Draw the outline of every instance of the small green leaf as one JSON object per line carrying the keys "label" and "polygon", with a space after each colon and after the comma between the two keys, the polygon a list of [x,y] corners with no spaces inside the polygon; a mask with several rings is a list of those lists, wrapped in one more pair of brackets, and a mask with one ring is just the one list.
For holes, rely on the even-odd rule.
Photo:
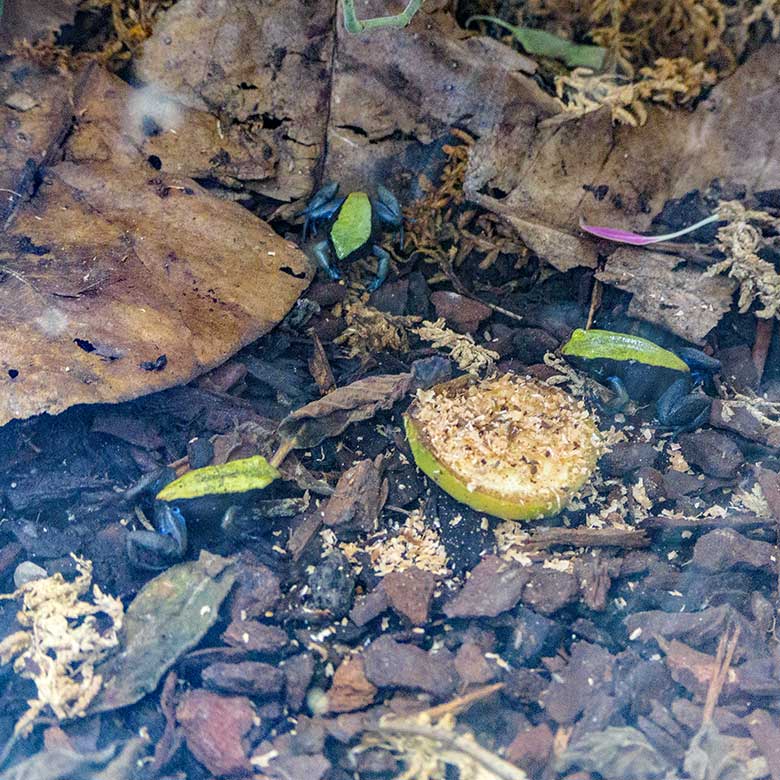
{"label": "small green leaf", "polygon": [[182,656],[198,644],[220,616],[220,606],[231,590],[238,574],[234,560],[214,555],[204,550],[197,561],[189,561],[171,567],[145,584],[128,608],[125,617],[121,650],[105,660],[96,668],[104,681],[101,691],[89,707],[89,714],[114,710],[134,703],[155,689],[167,670]]}
{"label": "small green leaf", "polygon": [[189,471],[163,488],[157,495],[157,500],[168,501],[196,498],[209,495],[245,492],[265,488],[281,475],[263,456],[254,456],[248,458],[231,461],[227,463]]}
{"label": "small green leaf", "polygon": [[473,21],[486,21],[507,29],[529,55],[543,56],[563,61],[569,67],[585,67],[598,71],[603,67],[606,51],[603,47],[573,43],[546,31],[512,25],[498,18],[491,16],[476,15],[471,17],[467,22],[467,27]]}
{"label": "small green leaf", "polygon": [[338,260],[342,260],[361,247],[366,244],[371,234],[372,207],[368,196],[362,192],[352,192],[347,197],[331,230],[331,237]]}
{"label": "small green leaf", "polygon": [[687,373],[690,371],[688,365],[675,354],[646,339],[629,334],[596,329],[587,330],[577,329],[572,334],[568,342],[563,346],[561,353],[566,356],[595,360],[602,359],[625,361],[633,360],[641,363]]}

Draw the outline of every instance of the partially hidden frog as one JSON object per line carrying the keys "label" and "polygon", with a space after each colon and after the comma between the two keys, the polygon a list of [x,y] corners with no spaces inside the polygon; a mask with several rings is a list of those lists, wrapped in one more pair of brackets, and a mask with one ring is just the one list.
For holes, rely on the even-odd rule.
{"label": "partially hidden frog", "polygon": [[[150,570],[161,570],[182,560],[190,547],[197,549],[204,545],[211,547],[238,541],[242,543],[266,534],[277,518],[286,519],[301,514],[308,507],[308,497],[258,500],[256,492],[244,495],[209,496],[191,500],[170,502],[157,500],[153,506],[153,530],[134,530],[127,534],[127,555],[135,567]],[[192,544],[188,527],[192,528]]]}
{"label": "partially hidden frog", "polygon": [[378,244],[378,240],[383,230],[397,230],[403,244],[403,217],[399,203],[395,196],[383,185],[377,185],[375,199],[361,191],[352,191],[345,197],[339,196],[339,183],[331,182],[322,187],[314,196],[299,216],[304,216],[303,241],[306,242],[310,227],[315,236],[320,223],[326,223],[326,236],[311,245],[310,251],[315,260],[331,279],[341,279],[341,274],[336,266],[373,252],[378,261],[376,275],[367,286],[368,291],[376,290],[386,278],[390,267],[390,254]]}
{"label": "partially hidden frog", "polygon": [[[136,567],[149,570],[161,570],[182,560],[189,546],[188,522],[198,521],[201,526],[211,528],[210,535],[234,537],[240,537],[253,518],[252,508],[236,496],[224,497],[211,496],[182,502],[155,501],[153,511],[155,530],[136,530],[129,533],[127,539],[128,558]],[[257,517],[253,521],[257,526]]]}
{"label": "partially hidden frog", "polygon": [[153,531],[147,522],[147,530],[133,530],[127,536],[127,553],[132,563],[140,568],[160,570],[182,559],[188,547],[188,522],[194,522],[199,529],[199,542],[216,543],[223,537],[242,538],[263,532],[269,520],[275,517],[285,517],[301,512],[301,500],[296,498],[276,499],[262,492],[281,476],[278,470],[260,454],[189,470],[178,477],[170,466],[145,475],[126,491],[131,501],[154,492],[153,509]]}
{"label": "partially hidden frog", "polygon": [[613,390],[615,398],[607,407],[613,411],[619,411],[630,399],[639,405],[655,404],[655,418],[661,426],[678,432],[697,429],[709,419],[712,400],[701,388],[704,379],[720,369],[720,362],[697,349],[683,348],[673,352],[662,347],[649,340],[631,334],[595,329],[588,330],[576,329],[560,352],[576,367],[590,374]]}

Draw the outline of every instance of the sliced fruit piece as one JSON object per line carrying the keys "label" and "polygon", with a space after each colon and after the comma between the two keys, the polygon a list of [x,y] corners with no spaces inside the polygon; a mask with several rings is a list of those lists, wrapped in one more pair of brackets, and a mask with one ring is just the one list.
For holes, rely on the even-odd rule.
{"label": "sliced fruit piece", "polygon": [[406,432],[417,466],[452,497],[476,510],[506,519],[522,520],[540,518],[558,513],[590,476],[603,449],[603,441],[595,420],[582,403],[562,390],[533,379],[505,373],[500,377],[478,381],[466,376],[420,392],[405,414]]}

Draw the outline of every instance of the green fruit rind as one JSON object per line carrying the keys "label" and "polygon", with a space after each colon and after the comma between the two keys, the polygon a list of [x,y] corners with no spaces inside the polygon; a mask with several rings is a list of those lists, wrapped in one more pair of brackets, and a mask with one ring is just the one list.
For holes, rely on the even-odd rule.
{"label": "green fruit rind", "polygon": [[524,520],[539,519],[558,513],[562,507],[559,500],[519,502],[476,490],[472,490],[450,470],[438,461],[435,457],[420,441],[415,423],[405,414],[404,419],[406,435],[417,467],[429,478],[453,498],[477,511],[492,515],[507,520]]}
{"label": "green fruit rind", "polygon": [[365,192],[353,192],[348,195],[340,210],[339,214],[331,229],[331,239],[338,260],[343,260],[353,252],[364,246],[370,237],[372,228],[372,209],[370,201]]}
{"label": "green fruit rind", "polygon": [[645,364],[687,373],[690,371],[688,365],[675,354],[646,339],[624,333],[594,329],[588,330],[576,329],[560,352],[565,356],[589,359],[610,359],[620,361],[628,361],[632,360]]}
{"label": "green fruit rind", "polygon": [[509,520],[527,520],[543,518],[560,512],[576,492],[590,477],[604,448],[604,442],[595,420],[582,403],[561,389],[549,386],[538,380],[509,373],[479,381],[463,376],[419,393],[404,415],[405,430],[416,464],[427,476],[455,499],[477,511]]}

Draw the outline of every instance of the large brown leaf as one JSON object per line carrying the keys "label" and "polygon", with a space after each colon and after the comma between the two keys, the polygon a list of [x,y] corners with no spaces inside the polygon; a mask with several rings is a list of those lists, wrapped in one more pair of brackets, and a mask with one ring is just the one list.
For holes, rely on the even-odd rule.
{"label": "large brown leaf", "polygon": [[[185,106],[211,113],[211,125],[215,130],[219,118],[221,131],[234,144],[248,143],[262,155],[254,166],[230,170],[231,162],[221,153],[211,164],[216,178],[223,178],[226,171],[251,189],[282,201],[303,197],[311,191],[323,146],[328,115],[328,87],[333,38],[333,4],[322,0],[277,0],[263,4],[250,0],[181,0],[157,21],[153,36],[145,42],[143,52],[135,64],[138,76],[147,84]],[[217,153],[225,144],[199,130],[195,136],[189,132],[195,115],[188,114],[177,142],[159,155],[164,169],[192,172],[192,167]]]}
{"label": "large brown leaf", "polygon": [[403,33],[396,30],[377,30],[368,35],[350,35],[338,24],[328,129],[327,177],[339,179],[349,186],[368,186],[394,173],[399,179],[403,168],[424,171],[433,153],[455,125],[477,136],[505,134],[511,129],[502,123],[509,105],[514,109],[512,117],[520,132],[531,136],[539,113],[553,114],[557,105],[530,77],[536,66],[526,57],[490,38],[467,37],[451,15],[440,10],[444,3],[432,0]]}
{"label": "large brown leaf", "polygon": [[505,104],[502,118],[510,131],[494,133],[479,140],[471,156],[466,188],[470,196],[485,206],[507,217],[533,245],[551,230],[573,238],[559,246],[559,258],[551,260],[558,268],[574,264],[594,265],[596,242],[579,240],[578,221],[582,215],[591,224],[610,225],[633,230],[645,230],[667,201],[707,187],[718,179],[726,191],[758,192],[780,188],[780,161],[775,152],[775,119],[780,111],[780,96],[776,76],[780,63],[780,45],[764,46],[722,83],[692,112],[651,109],[644,127],[612,127],[609,110],[601,110],[576,121],[534,128],[532,133],[518,132],[520,107]]}
{"label": "large brown leaf", "polygon": [[[283,317],[308,283],[311,265],[297,249],[242,207],[215,198],[189,178],[158,173],[133,142],[134,91],[102,70],[94,69],[77,95],[75,111],[81,119],[66,148],[67,160],[45,170],[44,180],[31,201],[20,207],[0,240],[0,382],[0,425],[13,418],[63,410],[72,404],[123,400],[190,380],[270,329]],[[42,116],[57,116],[57,100],[69,107],[70,95],[65,77],[53,76],[60,88],[47,90],[51,104],[41,108]],[[40,133],[29,167],[47,155],[53,134]],[[140,365],[167,356],[167,366],[157,372]],[[24,90],[30,89],[18,62],[10,62]],[[26,112],[11,117],[21,123],[20,135],[25,135]],[[17,169],[11,176],[22,182],[25,174]]]}
{"label": "large brown leaf", "polygon": [[5,49],[15,41],[24,40],[33,42],[50,35],[66,24],[72,24],[81,0],[4,0],[2,12],[2,22],[0,26],[0,48]]}
{"label": "large brown leaf", "polygon": [[[278,0],[262,5],[246,0],[202,2],[181,0],[158,23],[135,66],[139,77],[179,102],[221,116],[223,132],[248,133],[266,145],[275,171],[265,179],[243,183],[258,191],[281,200],[306,196],[315,184],[320,152],[327,148],[323,179],[334,178],[346,188],[371,186],[390,174],[400,179],[402,168],[423,169],[453,125],[462,127],[479,136],[496,128],[506,103],[525,107],[524,116],[531,132],[540,104],[548,116],[556,111],[556,103],[523,73],[534,73],[534,62],[491,38],[468,37],[449,14],[441,12],[442,0],[431,1],[406,30],[380,30],[357,36],[346,33],[339,16],[334,24],[334,5],[324,0],[303,4],[302,0]],[[188,166],[190,143],[179,144],[180,165]],[[386,13],[386,4],[374,3],[372,8],[361,7],[361,14]],[[170,156],[160,154],[165,169],[175,163]]]}

